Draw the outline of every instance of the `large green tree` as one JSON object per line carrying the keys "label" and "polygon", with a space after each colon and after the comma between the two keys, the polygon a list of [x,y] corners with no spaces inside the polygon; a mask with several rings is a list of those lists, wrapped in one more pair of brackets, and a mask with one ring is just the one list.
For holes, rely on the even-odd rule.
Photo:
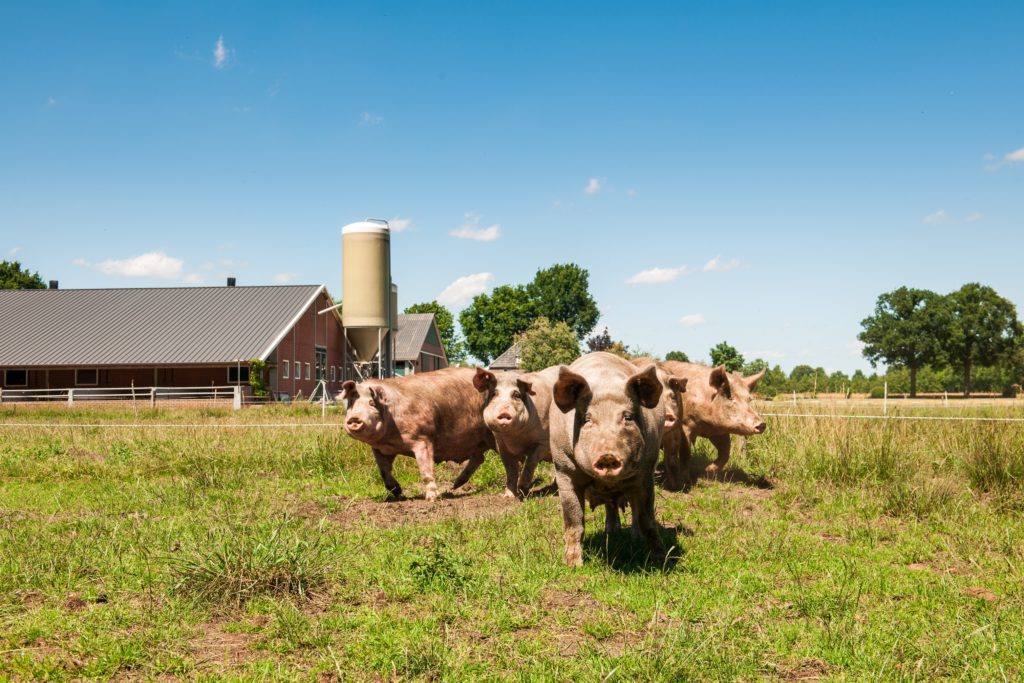
{"label": "large green tree", "polygon": [[538,270],[532,282],[527,285],[527,291],[533,303],[535,314],[549,319],[552,323],[564,322],[572,329],[578,340],[582,340],[595,326],[600,316],[599,308],[589,291],[589,272],[575,264],[568,264],[557,264],[545,269]]}
{"label": "large green tree", "polygon": [[744,357],[740,354],[736,348],[723,341],[710,350],[711,365],[715,366],[724,365],[728,371],[739,371],[744,365]]}
{"label": "large green tree", "polygon": [[455,364],[465,359],[466,355],[465,345],[456,330],[452,313],[443,305],[434,300],[433,301],[414,304],[404,310],[405,314],[428,313],[433,313],[445,352],[450,363]]}
{"label": "large green tree", "polygon": [[999,295],[990,287],[975,283],[969,283],[948,295],[950,314],[949,332],[944,339],[944,350],[948,358],[963,374],[963,390],[965,398],[971,394],[972,370],[975,366],[992,365],[1003,360],[1014,351],[1024,331],[1018,318],[1015,305]]}
{"label": "large green tree", "polygon": [[949,330],[950,314],[945,298],[929,290],[901,287],[895,290],[881,294],[877,299],[873,315],[861,321],[862,330],[857,338],[865,344],[862,352],[874,368],[880,360],[887,365],[905,367],[909,370],[910,397],[916,397],[918,371],[924,366],[939,363],[943,352],[943,340]]}
{"label": "large green tree", "polygon": [[487,364],[511,346],[518,334],[526,330],[536,317],[534,304],[524,286],[498,286],[489,294],[478,294],[468,307],[459,314],[459,321],[465,337],[467,349],[472,356]]}
{"label": "large green tree", "polygon": [[0,289],[46,289],[47,286],[37,272],[33,273],[26,269],[23,269],[19,261],[6,261],[0,261]]}
{"label": "large green tree", "polygon": [[675,361],[687,363],[689,362],[689,357],[685,352],[677,350],[673,350],[666,353],[665,358],[666,361]]}
{"label": "large green tree", "polygon": [[517,336],[516,340],[520,347],[520,370],[527,372],[539,371],[554,365],[571,364],[580,354],[579,342],[572,329],[564,322],[551,323],[546,317],[540,317],[534,321],[526,331]]}

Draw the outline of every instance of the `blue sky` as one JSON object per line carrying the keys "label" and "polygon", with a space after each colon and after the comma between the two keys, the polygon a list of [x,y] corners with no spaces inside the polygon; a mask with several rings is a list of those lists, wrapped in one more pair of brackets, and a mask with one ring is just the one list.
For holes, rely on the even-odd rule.
{"label": "blue sky", "polygon": [[869,367],[859,354],[855,336],[879,293],[904,284],[945,292],[977,280],[1024,306],[1024,2],[574,3],[282,3],[276,7],[239,3],[29,3],[0,5],[0,258],[15,259],[68,287],[220,285],[229,274],[242,284],[323,283],[340,295],[340,227],[368,216],[394,219],[393,271],[403,305],[441,296],[457,311],[474,291],[529,281],[538,268],[572,260],[588,269],[603,318],[613,336],[655,353],[679,348],[700,359],[720,340],[788,369],[801,362],[847,371]]}

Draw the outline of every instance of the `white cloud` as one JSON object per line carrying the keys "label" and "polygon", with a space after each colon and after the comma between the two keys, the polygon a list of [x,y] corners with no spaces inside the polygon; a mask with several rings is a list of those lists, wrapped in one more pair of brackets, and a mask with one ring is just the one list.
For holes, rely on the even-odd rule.
{"label": "white cloud", "polygon": [[722,261],[720,256],[716,256],[705,264],[703,268],[703,272],[726,272],[735,269],[741,264],[736,258],[725,262]]}
{"label": "white cloud", "polygon": [[947,213],[941,209],[939,210],[927,215],[923,218],[922,222],[926,224],[934,224],[947,221],[949,217]]}
{"label": "white cloud", "polygon": [[976,211],[967,215],[964,220],[969,223],[974,223],[979,221],[983,219],[984,215],[983,213]]}
{"label": "white cloud", "polygon": [[137,256],[121,260],[109,259],[95,263],[79,258],[72,261],[76,265],[92,268],[105,274],[126,277],[147,277],[169,279],[175,279],[181,276],[183,260],[169,256],[163,252],[148,252]]}
{"label": "white cloud", "polygon": [[628,278],[626,284],[657,284],[670,282],[690,273],[689,268],[685,265],[673,268],[661,268],[657,267],[641,271]]}
{"label": "white cloud", "polygon": [[360,125],[365,126],[377,126],[383,122],[382,116],[363,111],[360,117]]}
{"label": "white cloud", "polygon": [[635,188],[631,188],[627,189],[626,193],[628,197],[633,198],[637,196],[637,192]]}
{"label": "white cloud", "polygon": [[286,284],[290,282],[295,278],[296,274],[294,273],[278,273],[273,276],[272,281],[276,284]]}
{"label": "white cloud", "polygon": [[493,273],[485,272],[460,277],[445,288],[436,298],[440,304],[454,308],[461,308],[470,302],[473,297],[486,291],[494,277]]}
{"label": "white cloud", "polygon": [[1024,162],[1024,147],[1023,147],[1005,155],[1005,160],[1009,162]]}
{"label": "white cloud", "polygon": [[595,195],[603,189],[603,185],[602,181],[596,178],[589,178],[588,182],[584,189],[584,192],[589,195]]}
{"label": "white cloud", "polygon": [[213,52],[214,61],[213,64],[216,68],[220,69],[226,66],[231,53],[230,49],[226,48],[223,37],[223,35],[220,35],[216,43]]}
{"label": "white cloud", "polygon": [[494,241],[500,238],[501,234],[501,228],[500,224],[494,224],[486,228],[478,228],[480,220],[480,215],[473,213],[467,213],[463,224],[459,227],[450,231],[450,235],[457,238],[474,240],[479,241]]}
{"label": "white cloud", "polygon": [[388,221],[391,232],[403,232],[412,225],[411,219],[394,217]]}
{"label": "white cloud", "polygon": [[706,321],[703,314],[698,313],[685,315],[678,322],[685,327],[696,327],[705,324]]}
{"label": "white cloud", "polygon": [[202,275],[198,273],[188,273],[182,277],[182,282],[189,284],[200,284],[204,282],[204,279]]}
{"label": "white cloud", "polygon": [[14,246],[16,247],[12,247],[8,252],[8,255],[12,257],[22,250],[22,246]]}

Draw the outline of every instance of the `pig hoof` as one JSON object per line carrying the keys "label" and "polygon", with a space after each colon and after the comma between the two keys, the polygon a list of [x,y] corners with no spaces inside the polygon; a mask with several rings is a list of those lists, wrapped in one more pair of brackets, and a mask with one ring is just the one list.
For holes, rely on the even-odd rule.
{"label": "pig hoof", "polygon": [[582,556],[582,546],[576,546],[574,547],[567,547],[565,553],[565,563],[570,567],[581,567],[583,563]]}
{"label": "pig hoof", "polygon": [[429,502],[436,501],[439,497],[438,492],[436,488],[428,488],[425,492],[425,500]]}
{"label": "pig hoof", "polygon": [[508,488],[506,488],[503,492],[502,496],[505,498],[512,499],[517,497],[517,496],[513,491]]}
{"label": "pig hoof", "polygon": [[705,469],[705,474],[710,478],[716,478],[720,471],[719,467],[715,464],[709,464]]}

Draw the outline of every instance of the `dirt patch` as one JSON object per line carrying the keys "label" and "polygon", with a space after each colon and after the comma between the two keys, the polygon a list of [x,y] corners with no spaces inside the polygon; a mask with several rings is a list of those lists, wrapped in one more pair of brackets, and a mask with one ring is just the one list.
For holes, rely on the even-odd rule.
{"label": "dirt patch", "polygon": [[335,498],[342,509],[326,515],[321,505],[309,504],[299,511],[302,515],[312,517],[325,516],[328,520],[344,529],[352,529],[364,526],[380,528],[390,528],[407,525],[432,524],[449,520],[471,520],[496,518],[519,510],[521,504],[517,501],[498,494],[490,495],[465,494],[430,502],[420,499],[412,499],[384,502],[362,499]]}
{"label": "dirt patch", "polygon": [[818,681],[830,673],[832,667],[826,662],[818,658],[807,658],[794,662],[790,662],[773,665],[776,676],[782,681]]}
{"label": "dirt patch", "polygon": [[983,600],[987,602],[994,602],[998,600],[998,598],[996,594],[990,590],[983,587],[974,586],[976,587],[969,587],[964,590],[964,593],[969,596]]}
{"label": "dirt patch", "polygon": [[89,461],[99,463],[105,462],[106,457],[102,454],[82,448],[74,447],[68,449],[67,454],[73,458],[84,461]]}
{"label": "dirt patch", "polygon": [[78,612],[85,608],[88,604],[82,597],[77,594],[71,594],[64,603],[64,609],[69,612]]}
{"label": "dirt patch", "polygon": [[546,588],[541,593],[541,603],[547,609],[557,609],[569,610],[586,615],[611,609],[598,601],[590,595],[579,591],[572,593],[553,588]]}
{"label": "dirt patch", "polygon": [[223,623],[203,623],[199,627],[199,635],[190,642],[189,648],[193,655],[197,668],[202,668],[211,664],[230,666],[236,666],[255,658],[258,654],[251,649],[259,636],[256,634],[226,631]]}

